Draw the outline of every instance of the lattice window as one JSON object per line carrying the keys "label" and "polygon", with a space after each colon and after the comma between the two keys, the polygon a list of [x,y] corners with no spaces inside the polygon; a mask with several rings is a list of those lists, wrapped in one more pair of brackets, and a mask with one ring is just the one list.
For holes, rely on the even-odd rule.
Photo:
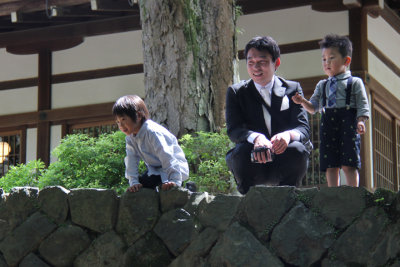
{"label": "lattice window", "polygon": [[325,173],[320,171],[319,153],[320,141],[319,135],[320,127],[320,122],[321,114],[317,113],[313,115],[309,115],[309,119],[310,131],[311,136],[310,137],[314,147],[310,156],[309,160],[309,164],[306,176],[303,180],[302,185],[303,187],[311,186],[326,185],[326,178]]}
{"label": "lattice window", "polygon": [[100,122],[81,124],[76,124],[69,127],[69,129],[68,133],[71,134],[81,133],[86,134],[92,137],[97,137],[102,134],[105,133],[110,133],[114,132],[118,130],[118,127],[114,121],[107,121],[105,122]]}
{"label": "lattice window", "polygon": [[387,189],[394,190],[394,180],[395,176],[394,169],[395,165],[393,152],[394,140],[393,132],[392,127],[392,121],[390,117],[383,111],[375,108],[373,112],[374,118],[374,157],[375,187],[385,188]]}
{"label": "lattice window", "polygon": [[396,125],[396,133],[397,137],[396,140],[396,144],[397,162],[397,176],[395,181],[397,182],[397,190],[399,190],[400,188],[400,176],[399,178],[400,172],[400,126],[398,122]]}
{"label": "lattice window", "polygon": [[21,136],[20,132],[10,132],[8,133],[0,133],[0,177],[4,176],[10,168],[10,167],[15,166],[22,163],[21,150]]}

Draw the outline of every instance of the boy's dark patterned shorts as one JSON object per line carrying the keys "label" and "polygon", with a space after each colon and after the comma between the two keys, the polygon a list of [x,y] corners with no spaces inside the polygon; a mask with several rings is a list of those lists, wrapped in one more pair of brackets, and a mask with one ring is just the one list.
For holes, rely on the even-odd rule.
{"label": "boy's dark patterned shorts", "polygon": [[320,145],[320,170],[325,172],[327,168],[339,168],[342,166],[348,166],[360,169],[361,165],[360,154],[360,136],[357,132],[357,122],[356,115],[357,111],[353,108],[349,109],[345,108],[338,108],[336,109],[326,109],[321,118],[320,137],[321,142]]}

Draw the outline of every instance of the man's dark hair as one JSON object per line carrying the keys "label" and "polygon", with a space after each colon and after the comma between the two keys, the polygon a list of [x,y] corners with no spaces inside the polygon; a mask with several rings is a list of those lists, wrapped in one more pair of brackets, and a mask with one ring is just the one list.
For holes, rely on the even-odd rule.
{"label": "man's dark hair", "polygon": [[274,63],[280,56],[280,50],[278,45],[274,39],[272,37],[268,36],[257,36],[253,38],[246,44],[244,52],[244,54],[247,61],[247,57],[248,51],[252,48],[254,48],[260,51],[264,51],[268,52],[271,56]]}
{"label": "man's dark hair", "polygon": [[129,116],[132,120],[133,122],[137,122],[138,113],[140,115],[142,125],[148,118],[149,120],[149,113],[147,108],[144,102],[139,96],[135,95],[128,95],[126,96],[120,97],[115,103],[112,109],[112,112],[114,116],[121,116],[125,115]]}
{"label": "man's dark hair", "polygon": [[321,49],[328,48],[336,47],[339,51],[343,58],[347,56],[351,57],[352,55],[352,43],[349,39],[348,37],[335,34],[328,34],[319,43]]}

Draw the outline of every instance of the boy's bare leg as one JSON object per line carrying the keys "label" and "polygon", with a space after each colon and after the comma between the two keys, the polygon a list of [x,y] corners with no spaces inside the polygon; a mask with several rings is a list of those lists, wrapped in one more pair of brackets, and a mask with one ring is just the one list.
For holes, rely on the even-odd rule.
{"label": "boy's bare leg", "polygon": [[339,168],[327,168],[326,173],[326,177],[328,185],[328,187],[338,187],[339,185]]}
{"label": "boy's bare leg", "polygon": [[353,167],[347,166],[342,166],[342,168],[346,176],[347,185],[349,186],[358,187],[359,185],[359,174],[357,169]]}

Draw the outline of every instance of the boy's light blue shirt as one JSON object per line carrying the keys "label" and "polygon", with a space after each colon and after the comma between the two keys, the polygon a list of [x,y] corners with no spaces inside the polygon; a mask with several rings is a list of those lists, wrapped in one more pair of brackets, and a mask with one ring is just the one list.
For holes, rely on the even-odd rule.
{"label": "boy's light blue shirt", "polygon": [[[353,81],[350,102],[350,108],[357,108],[357,118],[363,116],[370,118],[370,114],[368,100],[365,88],[363,83],[361,79],[353,76]],[[343,73],[336,76],[337,80],[336,103],[336,108],[341,108],[346,107],[346,94],[347,80],[351,75],[351,71],[347,71]],[[315,111],[321,112],[323,105],[322,101],[323,101],[322,93],[326,93],[326,100],[328,100],[329,95],[329,90],[326,89],[330,87],[330,81],[327,82],[325,88],[321,88],[326,80],[319,81],[313,94],[310,99]],[[327,103],[325,103],[325,108],[327,108]]]}
{"label": "boy's light blue shirt", "polygon": [[137,184],[139,184],[139,176],[138,167],[140,159],[144,161],[148,170],[148,175],[160,175],[161,177],[162,183],[169,182],[175,182],[178,186],[182,186],[182,181],[187,179],[189,175],[189,167],[183,151],[179,145],[176,137],[165,128],[149,119],[144,122],[136,136],[132,135],[126,137],[126,153],[125,162],[126,170],[125,175],[129,182],[130,186]]}

